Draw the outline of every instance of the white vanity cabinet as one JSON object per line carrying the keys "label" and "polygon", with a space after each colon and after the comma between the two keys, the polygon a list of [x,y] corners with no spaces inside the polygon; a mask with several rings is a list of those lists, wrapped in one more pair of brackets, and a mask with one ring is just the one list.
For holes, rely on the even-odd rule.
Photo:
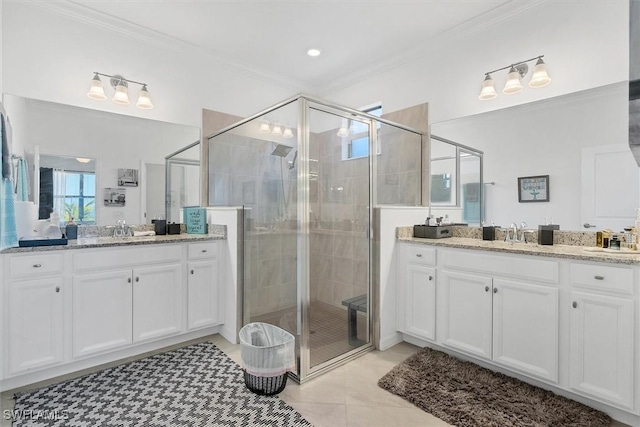
{"label": "white vanity cabinet", "polygon": [[[181,245],[158,246],[77,251],[73,256],[74,271],[73,284],[72,325],[73,357],[81,357],[128,345],[134,343],[178,333],[181,329],[182,271],[181,261],[182,253]],[[84,273],[89,269],[97,273]]]}
{"label": "white vanity cabinet", "polygon": [[77,358],[118,348],[131,344],[132,340],[132,270],[117,270],[90,274],[82,274],[74,276],[72,280],[72,337],[73,357]]}
{"label": "white vanity cabinet", "polygon": [[626,408],[633,408],[635,367],[634,366],[634,339],[635,335],[634,320],[633,273],[632,268],[601,266],[571,263],[570,320],[570,387],[583,394]]}
{"label": "white vanity cabinet", "polygon": [[[427,339],[426,335],[415,329],[408,320],[417,307],[429,307],[429,315],[433,317],[433,323],[428,324],[437,330],[436,343],[539,379],[554,383],[558,382],[558,290],[556,284],[558,280],[558,264],[554,261],[519,258],[473,251],[437,248],[416,244],[399,244],[398,259],[399,319],[405,318],[404,325],[399,321],[398,330],[413,337]],[[416,261],[410,255],[419,250],[434,250],[433,259],[437,261],[431,275],[438,278],[432,291],[424,295],[417,292],[406,292],[416,287],[412,282],[419,275],[401,272],[415,270]]]}
{"label": "white vanity cabinet", "polygon": [[444,270],[439,273],[438,289],[441,294],[442,305],[437,318],[442,324],[443,333],[440,342],[444,345],[473,355],[487,360],[491,360],[492,338],[492,278]]}
{"label": "white vanity cabinet", "polygon": [[8,260],[5,271],[8,277],[4,293],[7,308],[5,320],[6,324],[7,343],[4,358],[7,362],[5,366],[5,375],[10,376],[58,364],[63,361],[63,349],[64,295],[66,291],[63,279],[63,258],[57,254],[26,254],[15,256]]}
{"label": "white vanity cabinet", "polygon": [[187,326],[189,330],[217,324],[220,322],[221,316],[220,310],[219,283],[218,244],[214,242],[188,244],[188,257],[189,261],[187,265],[188,274],[187,285]]}
{"label": "white vanity cabinet", "polygon": [[436,339],[436,290],[435,249],[416,245],[401,245],[399,257],[404,260],[399,266],[398,309],[398,329],[403,332],[422,339],[432,341]]}

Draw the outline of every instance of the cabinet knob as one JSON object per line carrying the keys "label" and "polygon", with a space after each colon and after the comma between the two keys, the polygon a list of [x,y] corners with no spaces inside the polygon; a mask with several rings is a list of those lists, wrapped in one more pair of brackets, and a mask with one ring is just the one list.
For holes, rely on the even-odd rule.
{"label": "cabinet knob", "polygon": [[202,253],[206,253],[207,251],[208,250],[204,249],[203,248]]}
{"label": "cabinet knob", "polygon": [[604,276],[597,275],[593,277],[595,278],[593,279],[600,280],[604,280]]}
{"label": "cabinet knob", "polygon": [[56,286],[55,291],[57,293],[59,293],[61,289],[60,286]]}
{"label": "cabinet knob", "polygon": [[127,279],[128,283],[131,283],[132,281],[131,277],[130,277]]}
{"label": "cabinet knob", "polygon": [[34,263],[33,268],[40,268],[41,266],[41,264],[35,264]]}
{"label": "cabinet knob", "polygon": [[192,269],[190,272],[191,276],[192,275],[194,274],[194,270]]}
{"label": "cabinet knob", "polygon": [[139,282],[140,280],[139,276],[138,278],[137,276],[135,279],[136,282]]}
{"label": "cabinet knob", "polygon": [[485,286],[485,292],[489,292],[490,289],[489,286]]}
{"label": "cabinet knob", "polygon": [[429,275],[431,276],[428,276],[428,280],[431,281],[433,280],[433,276]]}
{"label": "cabinet knob", "polygon": [[493,291],[494,295],[496,293],[498,293],[498,288],[496,287],[494,287]]}
{"label": "cabinet knob", "polygon": [[575,300],[572,304],[573,309],[574,308],[577,308],[578,305],[576,301]]}
{"label": "cabinet knob", "polygon": [[422,254],[416,254],[416,257],[420,258],[421,256],[422,258]]}

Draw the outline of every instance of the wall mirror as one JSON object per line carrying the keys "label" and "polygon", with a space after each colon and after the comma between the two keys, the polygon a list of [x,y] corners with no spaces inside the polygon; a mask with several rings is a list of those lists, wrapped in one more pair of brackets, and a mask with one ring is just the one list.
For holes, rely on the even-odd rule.
{"label": "wall mirror", "polygon": [[[4,94],[3,102],[13,129],[13,152],[26,158],[29,164],[31,192],[30,199],[38,203],[40,196],[40,167],[56,167],[46,165],[55,160],[69,162],[62,169],[81,171],[77,158],[92,159],[86,167],[93,167],[95,180],[93,221],[98,225],[112,225],[121,217],[131,224],[150,223],[159,211],[166,216],[165,187],[165,157],[201,139],[199,128],[66,105]],[[89,202],[88,192],[83,199],[86,209]],[[91,183],[87,174],[83,179],[83,185]],[[69,192],[64,199],[73,200],[75,195]],[[198,179],[189,185],[195,185],[197,194]],[[73,178],[69,177],[68,181],[70,186]],[[39,174],[33,173],[36,166]]]}
{"label": "wall mirror", "polygon": [[186,206],[200,206],[200,189],[199,185],[200,179],[200,143],[196,142],[166,157],[166,161],[166,210],[167,220],[173,222],[182,222],[182,218],[180,217],[181,209]]}
{"label": "wall mirror", "polygon": [[[640,171],[628,146],[628,84],[624,82],[508,108],[432,124],[430,133],[483,151],[484,181],[482,191],[486,202],[484,221],[505,227],[512,223],[526,222],[530,229],[549,221],[559,225],[562,230],[582,231],[611,228],[617,231],[634,222],[636,209],[639,205]],[[549,175],[551,189],[548,202],[534,203],[518,203],[518,177]]]}

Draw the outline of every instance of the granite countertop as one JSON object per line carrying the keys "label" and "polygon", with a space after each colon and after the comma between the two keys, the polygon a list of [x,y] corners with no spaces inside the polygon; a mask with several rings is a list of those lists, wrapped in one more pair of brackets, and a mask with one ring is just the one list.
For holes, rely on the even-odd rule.
{"label": "granite countertop", "polygon": [[217,240],[225,240],[226,236],[222,234],[186,234],[149,236],[127,237],[82,237],[75,240],[69,240],[67,245],[40,246],[28,247],[20,247],[8,248],[0,252],[1,254],[33,252],[63,250],[124,246],[146,245],[153,244],[208,241]]}
{"label": "granite countertop", "polygon": [[497,240],[489,241],[471,238],[455,237],[436,239],[417,238],[405,236],[398,237],[398,241],[417,243],[434,246],[464,249],[483,250],[506,253],[570,259],[585,261],[601,262],[632,265],[640,265],[640,252],[604,250],[595,247],[562,245],[541,245],[529,243],[517,243],[505,242]]}

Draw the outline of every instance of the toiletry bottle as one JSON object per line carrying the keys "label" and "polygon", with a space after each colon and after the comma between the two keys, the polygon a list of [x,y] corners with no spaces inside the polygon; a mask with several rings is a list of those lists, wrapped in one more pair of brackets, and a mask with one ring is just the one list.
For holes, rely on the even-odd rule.
{"label": "toiletry bottle", "polygon": [[68,239],[72,240],[77,239],[78,230],[78,226],[73,222],[73,217],[71,217],[65,228],[65,232],[67,239]]}
{"label": "toiletry bottle", "polygon": [[615,250],[620,250],[620,242],[617,235],[613,235],[609,242],[609,245],[610,249]]}

